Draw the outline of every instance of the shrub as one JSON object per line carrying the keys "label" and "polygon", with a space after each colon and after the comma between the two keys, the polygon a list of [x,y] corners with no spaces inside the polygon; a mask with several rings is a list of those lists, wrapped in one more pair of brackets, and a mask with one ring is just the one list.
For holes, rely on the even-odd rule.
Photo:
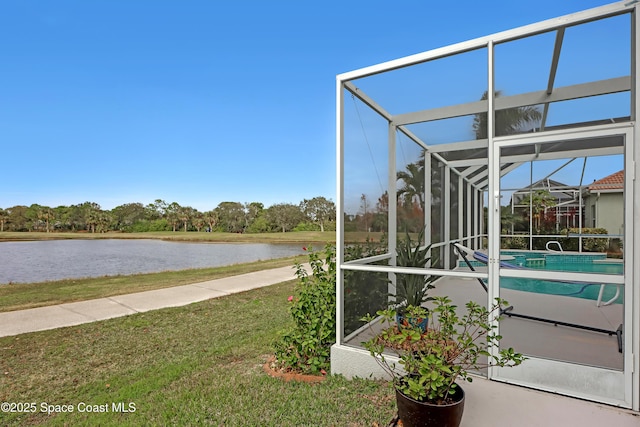
{"label": "shrub", "polygon": [[[582,237],[582,250],[589,252],[606,252],[609,244],[609,239],[606,237],[601,238],[591,237]],[[560,232],[568,236],[561,239],[561,243],[564,250],[573,251],[579,251],[579,237],[569,237],[568,234],[578,234],[581,229],[573,228],[569,229],[565,229]],[[607,230],[603,228],[582,228],[582,234],[594,235],[595,234],[608,234]]]}
{"label": "shrub", "polygon": [[162,231],[167,231],[172,230],[168,223],[166,219],[157,219],[149,221],[147,220],[137,221],[127,229],[124,231],[137,232]]}
{"label": "shrub", "polygon": [[279,367],[285,370],[311,374],[320,374],[329,370],[330,348],[335,342],[336,322],[335,314],[336,310],[336,272],[335,249],[332,245],[326,245],[323,252],[314,252],[312,248],[308,248],[308,256],[312,274],[308,274],[301,264],[296,264],[296,274],[298,278],[295,294],[289,297],[290,311],[294,324],[292,328],[282,334],[280,339],[275,344],[275,354]]}
{"label": "shrub", "polygon": [[[277,362],[280,368],[291,371],[316,374],[330,369],[330,347],[335,343],[336,323],[336,277],[335,248],[328,244],[321,253],[308,248],[308,256],[312,271],[310,277],[300,264],[296,264],[296,273],[298,280],[294,295],[290,296],[290,311],[294,324],[292,328],[282,333],[280,338],[275,344]],[[344,324],[345,334],[349,334],[365,323],[360,319],[366,314],[385,308],[388,304],[388,274],[382,273],[355,271],[345,271],[344,285],[345,289]],[[345,261],[386,253],[387,247],[384,236],[379,243],[368,239],[364,244],[358,243],[345,247]],[[386,264],[386,260],[374,264]]]}
{"label": "shrub", "polygon": [[294,232],[307,231],[320,231],[320,226],[317,224],[309,222],[300,222],[293,230]]}
{"label": "shrub", "polygon": [[519,236],[515,236],[513,237],[503,238],[501,241],[502,245],[501,246],[502,249],[528,249],[528,241],[525,237]]}
{"label": "shrub", "polygon": [[264,216],[259,216],[250,224],[246,230],[247,233],[264,233],[272,231],[271,226],[267,220]]}

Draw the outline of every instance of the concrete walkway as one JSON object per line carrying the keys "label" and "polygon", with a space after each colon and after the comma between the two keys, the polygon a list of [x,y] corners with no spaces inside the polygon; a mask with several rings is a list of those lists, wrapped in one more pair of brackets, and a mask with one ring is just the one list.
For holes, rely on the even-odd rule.
{"label": "concrete walkway", "polygon": [[193,303],[275,284],[295,279],[295,269],[291,266],[249,273],[198,283],[161,289],[51,306],[0,313],[0,337],[17,335],[25,333],[59,328],[108,319],[162,308],[183,306]]}

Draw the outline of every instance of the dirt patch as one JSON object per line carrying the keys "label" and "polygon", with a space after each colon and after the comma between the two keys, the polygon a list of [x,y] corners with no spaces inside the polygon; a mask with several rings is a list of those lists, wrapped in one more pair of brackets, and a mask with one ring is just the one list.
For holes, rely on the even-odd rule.
{"label": "dirt patch", "polygon": [[318,383],[324,381],[326,378],[325,374],[321,376],[315,375],[311,375],[298,373],[290,371],[285,371],[278,367],[274,356],[271,356],[263,366],[263,370],[270,376],[276,378],[282,378],[285,382],[294,381],[310,383]]}

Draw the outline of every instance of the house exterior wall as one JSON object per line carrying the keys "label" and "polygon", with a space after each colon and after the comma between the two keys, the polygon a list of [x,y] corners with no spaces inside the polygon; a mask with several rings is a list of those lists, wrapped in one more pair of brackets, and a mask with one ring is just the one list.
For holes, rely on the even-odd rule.
{"label": "house exterior wall", "polygon": [[593,227],[606,229],[609,234],[618,235],[622,235],[624,231],[624,200],[622,191],[614,193],[595,193],[590,195],[585,200],[585,222],[584,227],[590,228]]}

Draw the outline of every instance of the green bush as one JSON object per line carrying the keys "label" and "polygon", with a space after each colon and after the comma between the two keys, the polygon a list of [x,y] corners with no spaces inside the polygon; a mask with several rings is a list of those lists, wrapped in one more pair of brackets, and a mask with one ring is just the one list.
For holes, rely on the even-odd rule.
{"label": "green bush", "polygon": [[515,236],[513,237],[509,237],[501,239],[501,249],[528,249],[528,239],[522,236]]}
{"label": "green bush", "polygon": [[[601,238],[591,237],[582,237],[582,250],[589,252],[606,252],[609,245],[609,238],[605,237]],[[579,237],[569,237],[569,234],[577,234],[581,231],[577,228],[563,229],[560,233],[568,235],[567,236],[559,240],[564,250],[571,251],[579,251]],[[597,234],[608,234],[607,230],[603,228],[582,228],[582,234],[586,234],[590,235]]]}
{"label": "green bush", "polygon": [[292,230],[296,232],[303,231],[320,231],[320,226],[317,224],[309,222],[301,222]]}
{"label": "green bush", "polygon": [[[290,296],[290,311],[294,325],[288,330],[281,333],[281,337],[275,344],[275,353],[278,365],[285,370],[306,373],[316,374],[330,371],[330,347],[335,343],[336,323],[336,275],[335,248],[328,244],[321,253],[308,248],[308,258],[313,273],[309,276],[300,264],[296,265],[296,273],[298,280],[294,295]],[[344,291],[344,324],[345,334],[349,334],[364,324],[360,318],[366,314],[385,308],[388,304],[388,277],[386,273],[377,273],[357,271],[345,271]],[[368,239],[364,244],[355,244],[345,247],[345,261],[386,253],[387,247],[384,236],[379,243]],[[375,264],[386,264],[386,260]]]}
{"label": "green bush", "polygon": [[289,297],[290,311],[294,324],[290,330],[283,332],[280,339],[275,344],[275,356],[280,367],[286,370],[310,374],[317,374],[329,372],[330,362],[330,347],[335,343],[336,323],[336,271],[335,248],[330,245],[326,245],[323,252],[314,252],[312,248],[308,248],[308,256],[312,274],[308,274],[301,264],[296,264],[296,274],[298,278],[295,294]]}
{"label": "green bush", "polygon": [[264,216],[259,216],[247,227],[246,232],[249,233],[264,233],[272,231],[271,226],[267,220]]}
{"label": "green bush", "polygon": [[135,223],[124,231],[137,232],[162,231],[170,231],[171,229],[166,219],[151,220],[153,221],[145,220],[139,221]]}

